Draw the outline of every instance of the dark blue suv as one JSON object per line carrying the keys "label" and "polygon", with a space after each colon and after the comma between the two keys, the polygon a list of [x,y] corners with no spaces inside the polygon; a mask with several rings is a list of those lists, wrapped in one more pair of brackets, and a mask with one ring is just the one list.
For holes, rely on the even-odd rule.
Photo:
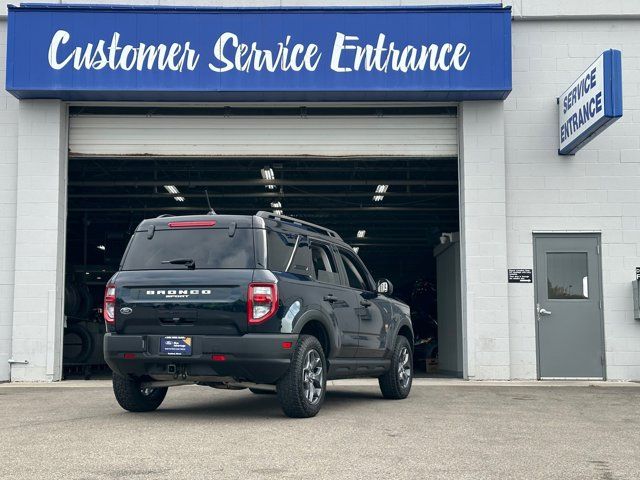
{"label": "dark blue suv", "polygon": [[104,314],[107,330],[104,340],[105,359],[113,371],[114,394],[122,407],[131,411],[151,411],[162,403],[168,387],[193,383],[217,388],[248,389],[257,394],[276,392],[285,414],[294,417],[314,417],[324,401],[327,380],[356,377],[378,377],[383,397],[398,399],[408,396],[412,382],[413,335],[408,305],[390,297],[393,287],[387,279],[375,283],[357,254],[334,231],[289,217],[259,211],[255,216],[209,215],[173,217],[165,216],[141,221],[129,243],[118,271],[110,280],[105,291]]}

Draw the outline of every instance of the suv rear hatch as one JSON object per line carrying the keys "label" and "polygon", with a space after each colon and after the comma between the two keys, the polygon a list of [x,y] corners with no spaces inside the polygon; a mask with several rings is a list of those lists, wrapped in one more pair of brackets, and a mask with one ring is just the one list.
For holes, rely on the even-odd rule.
{"label": "suv rear hatch", "polygon": [[251,228],[251,217],[212,216],[204,220],[187,220],[189,217],[159,219],[143,222],[132,237],[122,262],[121,270],[114,278],[116,289],[115,327],[117,332],[126,334],[239,335],[247,332],[247,312],[246,301],[247,289],[252,280],[255,263],[254,232]]}

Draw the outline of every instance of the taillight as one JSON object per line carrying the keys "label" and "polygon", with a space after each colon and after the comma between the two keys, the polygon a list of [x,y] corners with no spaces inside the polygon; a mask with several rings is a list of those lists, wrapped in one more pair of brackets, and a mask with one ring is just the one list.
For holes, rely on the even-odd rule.
{"label": "taillight", "polygon": [[116,286],[112,284],[108,284],[105,289],[104,302],[103,316],[106,323],[114,324],[115,320],[115,314],[116,292]]}
{"label": "taillight", "polygon": [[248,290],[247,313],[249,324],[259,324],[267,320],[276,312],[278,307],[277,286],[273,283],[250,283]]}

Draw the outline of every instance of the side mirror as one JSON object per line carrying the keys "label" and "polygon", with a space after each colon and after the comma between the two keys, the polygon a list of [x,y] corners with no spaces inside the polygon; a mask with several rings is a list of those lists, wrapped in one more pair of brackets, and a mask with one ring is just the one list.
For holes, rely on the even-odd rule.
{"label": "side mirror", "polygon": [[377,283],[377,292],[380,294],[388,295],[392,295],[393,291],[393,284],[387,279],[380,279]]}

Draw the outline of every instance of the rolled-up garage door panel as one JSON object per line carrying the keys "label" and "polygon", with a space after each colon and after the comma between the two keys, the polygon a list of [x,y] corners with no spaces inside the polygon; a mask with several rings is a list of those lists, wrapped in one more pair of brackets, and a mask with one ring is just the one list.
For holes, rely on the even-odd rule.
{"label": "rolled-up garage door panel", "polygon": [[181,156],[192,157],[215,156],[281,156],[296,155],[339,156],[421,156],[452,157],[458,154],[457,120],[455,115],[439,115],[355,116],[345,115],[308,117],[296,116],[198,116],[96,115],[73,115],[70,119],[69,142],[70,156]]}

